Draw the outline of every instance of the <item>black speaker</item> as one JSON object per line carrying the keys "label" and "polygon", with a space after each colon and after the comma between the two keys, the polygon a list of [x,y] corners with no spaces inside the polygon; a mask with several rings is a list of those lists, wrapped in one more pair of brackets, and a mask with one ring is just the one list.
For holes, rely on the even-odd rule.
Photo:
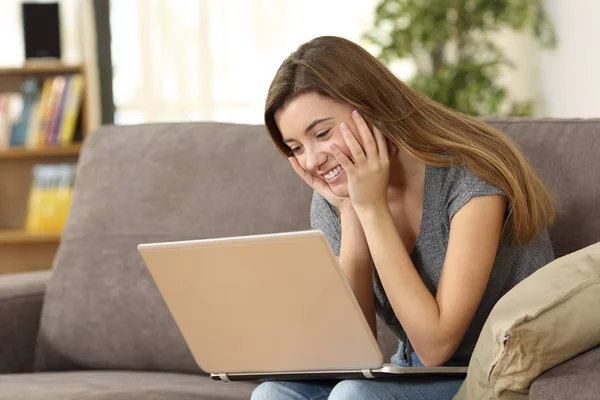
{"label": "black speaker", "polygon": [[53,3],[22,3],[22,11],[25,49],[25,56],[26,60],[37,59],[61,59],[60,21],[59,18],[59,4],[55,2]]}

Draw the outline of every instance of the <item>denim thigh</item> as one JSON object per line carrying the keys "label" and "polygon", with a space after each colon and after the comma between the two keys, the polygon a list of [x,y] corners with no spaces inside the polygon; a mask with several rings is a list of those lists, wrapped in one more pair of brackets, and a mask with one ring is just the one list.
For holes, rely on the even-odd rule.
{"label": "denim thigh", "polygon": [[262,383],[254,391],[251,400],[348,400],[352,399],[373,400],[451,400],[458,391],[464,379],[448,377],[432,378],[420,377],[410,378],[404,377],[400,379],[370,380],[365,379],[357,380],[345,380],[337,382],[307,381],[271,381]]}
{"label": "denim thigh", "polygon": [[[352,379],[340,381],[322,380],[298,381],[274,381],[264,382],[256,388],[252,395],[252,400],[337,400],[361,399],[386,400],[451,400],[458,391],[464,379],[455,377],[429,377],[425,376],[415,377],[404,376],[394,379]],[[412,366],[423,366],[414,351],[412,355]],[[392,360],[401,365],[405,364],[397,354]]]}

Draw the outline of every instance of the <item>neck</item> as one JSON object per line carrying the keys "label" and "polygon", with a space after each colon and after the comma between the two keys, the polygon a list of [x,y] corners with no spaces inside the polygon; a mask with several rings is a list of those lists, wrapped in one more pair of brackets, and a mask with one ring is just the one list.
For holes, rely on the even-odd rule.
{"label": "neck", "polygon": [[388,189],[388,199],[392,199],[399,196],[403,196],[408,192],[415,190],[422,191],[424,179],[425,164],[414,157],[402,149],[394,149],[390,154],[390,175]]}

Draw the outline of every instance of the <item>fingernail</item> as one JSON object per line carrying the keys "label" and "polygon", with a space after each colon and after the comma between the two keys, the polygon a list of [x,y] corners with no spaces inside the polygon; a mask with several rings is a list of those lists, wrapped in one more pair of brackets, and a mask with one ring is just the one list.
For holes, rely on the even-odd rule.
{"label": "fingernail", "polygon": [[360,116],[359,112],[356,110],[355,109],[352,113],[353,117],[355,118],[359,118]]}
{"label": "fingernail", "polygon": [[330,149],[335,149],[335,144],[331,144],[330,147]]}
{"label": "fingernail", "polygon": [[341,123],[340,127],[342,130],[346,130],[347,129],[347,125],[345,123]]}

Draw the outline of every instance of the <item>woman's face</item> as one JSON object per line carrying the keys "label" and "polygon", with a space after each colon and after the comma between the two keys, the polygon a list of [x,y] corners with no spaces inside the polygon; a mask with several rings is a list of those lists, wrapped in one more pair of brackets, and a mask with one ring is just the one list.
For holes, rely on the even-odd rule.
{"label": "woman's face", "polygon": [[302,168],[314,176],[325,181],[337,196],[348,196],[347,176],[334,156],[330,146],[335,143],[343,153],[351,158],[351,154],[341,134],[340,125],[343,121],[347,124],[362,145],[356,126],[351,115],[353,108],[345,103],[341,103],[314,93],[306,93],[295,98],[284,107],[275,113],[275,120],[286,144],[292,149],[292,153]]}

